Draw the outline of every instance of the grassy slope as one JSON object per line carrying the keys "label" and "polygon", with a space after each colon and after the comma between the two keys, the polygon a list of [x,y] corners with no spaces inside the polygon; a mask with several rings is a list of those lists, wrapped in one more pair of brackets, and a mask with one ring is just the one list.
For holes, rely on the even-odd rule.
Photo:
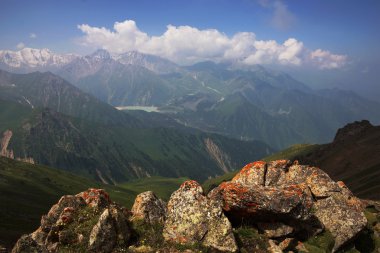
{"label": "grassy slope", "polygon": [[184,177],[178,178],[168,178],[155,176],[150,178],[145,178],[118,185],[120,187],[128,190],[140,192],[149,191],[153,191],[158,196],[166,201],[170,198],[170,195],[185,181],[189,179]]}
{"label": "grassy slope", "polygon": [[267,157],[263,158],[264,161],[270,161],[274,160],[285,159],[294,160],[301,156],[306,155],[319,147],[321,145],[315,144],[295,144],[288,148]]}
{"label": "grassy slope", "polygon": [[91,187],[100,188],[104,188],[110,195],[112,200],[130,208],[137,194],[146,190],[155,190],[158,196],[164,199],[168,199],[171,193],[185,180],[184,178],[172,179],[158,177],[143,179],[118,186],[105,185],[61,170],[39,165],[33,165],[0,157],[0,244],[9,245],[14,243],[22,234],[31,232],[39,226],[41,216],[47,213],[51,206],[56,203],[62,195],[78,193]]}

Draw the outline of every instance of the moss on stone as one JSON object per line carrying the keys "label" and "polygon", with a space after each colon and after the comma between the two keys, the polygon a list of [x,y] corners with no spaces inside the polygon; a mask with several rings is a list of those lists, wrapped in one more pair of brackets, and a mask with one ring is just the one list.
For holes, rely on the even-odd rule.
{"label": "moss on stone", "polygon": [[330,253],[332,250],[334,246],[335,241],[334,238],[330,232],[326,230],[322,233],[318,235],[311,237],[306,241],[304,243],[305,248],[311,253]]}

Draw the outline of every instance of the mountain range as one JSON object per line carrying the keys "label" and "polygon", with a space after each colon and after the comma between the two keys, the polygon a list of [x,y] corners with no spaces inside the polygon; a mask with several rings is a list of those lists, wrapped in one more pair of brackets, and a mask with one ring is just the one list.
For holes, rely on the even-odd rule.
{"label": "mountain range", "polygon": [[131,179],[157,175],[171,177],[185,176],[202,179],[231,170],[237,166],[241,166],[250,157],[257,157],[274,152],[271,147],[260,141],[242,141],[186,127],[173,121],[170,125],[158,124],[151,124],[138,117],[117,110],[111,106],[85,93],[59,77],[49,72],[44,73],[16,74],[0,71],[0,131],[3,135],[1,139],[1,150],[4,155],[18,159],[30,161],[63,169],[111,184]]}
{"label": "mountain range", "polygon": [[191,66],[180,66],[166,59],[133,51],[118,55],[112,55],[105,50],[98,50],[92,54],[84,56],[65,55],[65,64],[50,64],[48,58],[39,65],[21,65],[17,68],[6,63],[11,62],[8,58],[14,55],[9,53],[7,59],[3,50],[0,59],[3,68],[17,72],[28,72],[32,70],[44,70],[48,69],[87,93],[114,107],[139,106],[157,107],[161,114],[153,117],[170,118],[182,125],[242,140],[258,140],[268,143],[276,149],[281,149],[297,143],[324,143],[333,138],[336,129],[352,121],[366,119],[376,124],[380,123],[379,104],[361,97],[354,92],[335,89],[314,90],[284,73],[267,69],[259,65],[248,68],[229,63],[202,62]]}

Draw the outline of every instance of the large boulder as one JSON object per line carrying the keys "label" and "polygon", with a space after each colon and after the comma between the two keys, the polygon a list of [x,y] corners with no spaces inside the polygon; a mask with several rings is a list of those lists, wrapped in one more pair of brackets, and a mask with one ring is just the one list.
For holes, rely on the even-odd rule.
{"label": "large boulder", "polygon": [[142,220],[148,224],[163,223],[165,219],[167,207],[165,202],[157,197],[152,191],[148,191],[139,194],[136,198],[131,210],[132,214],[131,220]]}
{"label": "large boulder", "polygon": [[[345,185],[341,182],[336,183],[324,172],[318,168],[304,165],[300,165],[296,162],[292,164],[289,160],[279,160],[267,163],[262,161],[247,164],[231,181],[223,183],[209,193],[210,198],[220,201],[225,212],[232,220],[248,219],[254,222],[269,223],[280,222],[293,228],[296,233],[310,235],[317,233],[325,228],[331,232],[335,239],[334,252],[357,235],[366,225],[367,221],[362,210],[361,201],[355,197]],[[278,232],[275,228],[273,236]],[[301,233],[304,229],[308,233]],[[292,230],[288,227],[286,231]]]}
{"label": "large boulder", "polygon": [[62,197],[57,204],[53,205],[48,214],[43,216],[41,220],[41,226],[34,232],[19,239],[12,251],[13,253],[30,252],[59,252],[63,250],[74,251],[77,249],[88,252],[112,252],[117,247],[121,245],[127,245],[131,235],[131,231],[128,224],[128,211],[114,203],[112,203],[108,195],[104,190],[98,189],[91,189],[76,195],[67,195]]}
{"label": "large boulder", "polygon": [[165,240],[176,243],[185,244],[189,244],[200,243],[207,247],[215,248],[220,251],[229,252],[233,252],[237,251],[237,247],[230,222],[223,213],[221,206],[219,201],[209,199],[203,194],[203,190],[197,182],[193,181],[186,181],[181,185],[179,189],[172,194],[168,204],[168,209],[167,218],[165,222],[163,234]]}
{"label": "large boulder", "polygon": [[294,220],[307,220],[312,217],[311,210],[313,204],[312,195],[305,184],[292,185],[281,187],[267,187],[256,185],[253,187],[230,181],[232,182],[224,182],[210,192],[208,196],[212,199],[218,199],[222,198],[223,206],[222,204],[223,210],[229,214],[231,218],[235,219],[249,218],[252,220],[259,221],[271,219],[276,215],[275,219]]}

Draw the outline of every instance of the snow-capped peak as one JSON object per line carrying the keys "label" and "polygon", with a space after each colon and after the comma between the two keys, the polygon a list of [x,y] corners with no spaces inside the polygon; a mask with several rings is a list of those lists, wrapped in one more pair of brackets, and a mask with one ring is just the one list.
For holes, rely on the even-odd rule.
{"label": "snow-capped peak", "polygon": [[61,66],[68,63],[78,56],[71,54],[56,54],[45,48],[41,49],[25,48],[22,49],[18,51],[0,50],[0,62],[10,67],[14,68],[27,67],[32,68],[50,66]]}
{"label": "snow-capped peak", "polygon": [[110,59],[111,57],[110,53],[106,50],[102,49],[98,49],[98,50],[94,52],[94,53],[89,56],[96,59]]}

